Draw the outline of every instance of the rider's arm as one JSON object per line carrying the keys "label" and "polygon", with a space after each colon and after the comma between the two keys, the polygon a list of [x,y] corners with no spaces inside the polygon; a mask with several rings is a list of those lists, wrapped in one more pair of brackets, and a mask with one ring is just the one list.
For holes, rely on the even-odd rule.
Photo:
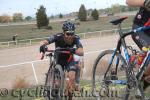
{"label": "rider's arm", "polygon": [[126,3],[130,6],[142,7],[144,3],[145,0],[126,0]]}
{"label": "rider's arm", "polygon": [[39,43],[42,45],[48,45],[50,43],[46,40],[44,40]]}
{"label": "rider's arm", "polygon": [[76,49],[75,54],[80,55],[78,56],[83,56],[84,54],[83,48],[77,48],[77,51]]}
{"label": "rider's arm", "polygon": [[56,36],[54,35],[52,36],[51,36],[45,40],[43,41],[41,41],[41,45],[47,45],[52,43],[55,42],[56,38]]}
{"label": "rider's arm", "polygon": [[142,7],[146,8],[149,12],[150,10],[150,0],[126,0],[126,2],[129,6]]}
{"label": "rider's arm", "polygon": [[76,49],[75,54],[80,55],[78,56],[83,56],[84,54],[82,43],[80,42],[80,38],[78,36],[76,39],[76,43],[77,51]]}
{"label": "rider's arm", "polygon": [[46,45],[50,44],[51,43],[55,42],[56,38],[56,36],[54,35],[52,36],[51,36],[47,39],[43,41],[40,42],[40,46],[41,44],[40,49],[40,57],[38,57],[42,60],[44,57],[45,51],[49,51],[49,50]]}

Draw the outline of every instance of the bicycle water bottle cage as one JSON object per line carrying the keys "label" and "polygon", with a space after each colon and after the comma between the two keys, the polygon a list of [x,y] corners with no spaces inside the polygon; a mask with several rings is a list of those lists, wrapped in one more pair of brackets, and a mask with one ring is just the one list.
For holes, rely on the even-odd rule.
{"label": "bicycle water bottle cage", "polygon": [[109,22],[113,24],[113,25],[117,25],[121,23],[126,19],[129,17],[123,17],[118,19],[116,19]]}

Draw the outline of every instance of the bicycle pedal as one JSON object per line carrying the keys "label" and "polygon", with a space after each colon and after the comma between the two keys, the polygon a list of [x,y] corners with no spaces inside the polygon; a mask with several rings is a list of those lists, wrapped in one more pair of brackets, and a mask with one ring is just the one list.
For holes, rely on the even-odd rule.
{"label": "bicycle pedal", "polygon": [[118,80],[118,77],[116,75],[112,75],[111,78],[111,80]]}

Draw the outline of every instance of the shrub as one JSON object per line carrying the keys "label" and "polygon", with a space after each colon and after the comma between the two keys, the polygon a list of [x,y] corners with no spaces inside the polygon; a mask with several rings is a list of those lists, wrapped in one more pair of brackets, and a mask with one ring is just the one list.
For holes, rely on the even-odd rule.
{"label": "shrub", "polygon": [[23,88],[29,88],[31,86],[28,81],[25,80],[25,78],[17,77],[14,81],[12,88],[14,89]]}

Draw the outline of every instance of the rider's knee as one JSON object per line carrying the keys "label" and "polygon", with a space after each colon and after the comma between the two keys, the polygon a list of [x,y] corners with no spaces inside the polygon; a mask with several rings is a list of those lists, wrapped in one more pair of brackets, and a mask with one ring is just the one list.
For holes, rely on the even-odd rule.
{"label": "rider's knee", "polygon": [[69,76],[69,80],[74,81],[75,79],[75,72],[74,71],[70,71],[68,75]]}

